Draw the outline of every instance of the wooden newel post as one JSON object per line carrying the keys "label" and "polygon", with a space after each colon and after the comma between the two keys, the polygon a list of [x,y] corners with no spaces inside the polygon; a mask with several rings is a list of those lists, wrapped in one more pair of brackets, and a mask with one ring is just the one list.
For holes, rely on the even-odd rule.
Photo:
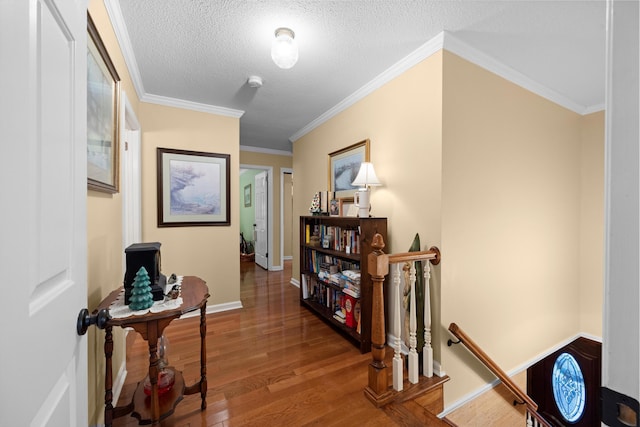
{"label": "wooden newel post", "polygon": [[371,277],[373,285],[373,294],[371,324],[371,345],[372,361],[369,366],[368,377],[368,386],[365,390],[365,395],[376,405],[380,398],[389,393],[387,367],[384,361],[385,357],[385,343],[386,339],[384,309],[384,297],[383,284],[389,270],[388,263],[388,255],[381,251],[385,246],[382,236],[379,234],[375,234],[371,246],[375,250],[368,255],[368,273]]}

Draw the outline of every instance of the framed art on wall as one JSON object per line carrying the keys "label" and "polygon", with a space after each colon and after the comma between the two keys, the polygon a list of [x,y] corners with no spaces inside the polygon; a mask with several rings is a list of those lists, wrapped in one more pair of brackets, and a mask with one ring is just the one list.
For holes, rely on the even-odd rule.
{"label": "framed art on wall", "polygon": [[336,197],[344,197],[353,196],[357,188],[352,186],[351,184],[358,174],[361,162],[369,162],[370,141],[367,139],[329,154],[328,163],[328,176],[329,180],[328,184],[329,190],[335,192]]}
{"label": "framed art on wall", "polygon": [[88,16],[87,65],[87,171],[88,189],[109,193],[117,193],[119,180],[119,158],[118,154],[119,140],[119,126],[118,119],[119,103],[120,79],[104,45],[90,16]]}
{"label": "framed art on wall", "polygon": [[157,200],[158,227],[191,226],[221,226],[230,225],[230,171],[229,167],[230,155],[162,148],[157,148]]}
{"label": "framed art on wall", "polygon": [[251,184],[247,184],[244,188],[244,207],[251,207],[252,203]]}

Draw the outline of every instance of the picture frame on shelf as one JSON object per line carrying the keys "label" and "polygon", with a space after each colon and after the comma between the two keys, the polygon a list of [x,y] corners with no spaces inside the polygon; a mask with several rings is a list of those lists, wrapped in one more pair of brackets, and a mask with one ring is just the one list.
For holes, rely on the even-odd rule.
{"label": "picture frame on shelf", "polygon": [[157,148],[157,217],[158,227],[199,226],[230,226],[230,154],[223,154],[162,148]]}
{"label": "picture frame on shelf", "polygon": [[357,143],[328,154],[328,186],[331,191],[335,192],[336,197],[352,197],[358,188],[350,185],[356,177],[360,168],[361,162],[369,162],[370,152],[370,142],[368,138]]}
{"label": "picture frame on shelf", "polygon": [[339,199],[339,216],[357,216],[357,209],[354,203],[354,197],[345,197]]}
{"label": "picture frame on shelf", "polygon": [[251,185],[250,183],[244,186],[244,207],[251,207],[252,203],[252,194]]}
{"label": "picture frame on shelf", "polygon": [[88,32],[87,43],[87,189],[113,194],[118,192],[119,182],[119,126],[120,78],[90,15],[87,13],[87,28]]}
{"label": "picture frame on shelf", "polygon": [[332,199],[330,200],[329,211],[329,215],[332,216],[340,216],[340,209],[339,200],[337,199]]}

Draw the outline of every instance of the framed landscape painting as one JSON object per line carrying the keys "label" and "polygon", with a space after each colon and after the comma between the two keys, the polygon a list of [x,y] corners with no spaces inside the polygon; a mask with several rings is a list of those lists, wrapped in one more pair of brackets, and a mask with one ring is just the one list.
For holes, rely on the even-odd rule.
{"label": "framed landscape painting", "polygon": [[351,184],[358,174],[361,163],[369,161],[370,141],[367,139],[337,151],[330,153],[328,164],[329,170],[328,174],[329,178],[328,186],[330,191],[335,192],[335,197],[339,198],[344,197],[352,197],[356,191],[357,187],[352,186]]}
{"label": "framed landscape painting", "polygon": [[118,150],[119,130],[118,121],[120,80],[117,72],[90,16],[88,17],[87,62],[87,179],[88,189],[109,193],[117,193],[119,180]]}
{"label": "framed landscape painting", "polygon": [[161,148],[157,148],[157,192],[158,204],[157,208],[158,222],[158,227],[197,226],[221,226],[230,225],[230,171],[229,166],[230,156],[226,154],[221,154]]}

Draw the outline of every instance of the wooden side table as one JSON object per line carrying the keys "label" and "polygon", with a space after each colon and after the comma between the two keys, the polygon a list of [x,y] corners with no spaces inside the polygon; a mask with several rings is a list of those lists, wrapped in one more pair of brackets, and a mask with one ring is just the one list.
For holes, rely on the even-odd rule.
{"label": "wooden side table", "polygon": [[[105,426],[111,427],[114,419],[130,413],[139,420],[140,424],[159,425],[160,421],[171,415],[177,405],[185,395],[200,393],[201,397],[201,410],[206,409],[206,394],[207,390],[206,369],[206,303],[209,296],[208,288],[203,280],[194,276],[184,276],[181,286],[182,305],[178,308],[155,313],[149,313],[139,316],[109,319],[105,328],[105,338],[104,349],[106,361],[105,376]],[[194,311],[200,308],[201,364],[201,380],[190,386],[186,386],[181,372],[175,370],[175,382],[173,388],[161,396],[158,395],[158,360],[157,348],[158,340],[167,326],[175,319],[188,312]],[[140,381],[130,404],[113,408],[112,379],[112,361],[113,345],[112,326],[130,327],[139,333],[148,342],[149,350],[149,376],[151,384],[151,395],[147,397],[144,393],[144,380]],[[109,294],[93,313],[106,309],[114,302],[122,291],[122,287]]]}

